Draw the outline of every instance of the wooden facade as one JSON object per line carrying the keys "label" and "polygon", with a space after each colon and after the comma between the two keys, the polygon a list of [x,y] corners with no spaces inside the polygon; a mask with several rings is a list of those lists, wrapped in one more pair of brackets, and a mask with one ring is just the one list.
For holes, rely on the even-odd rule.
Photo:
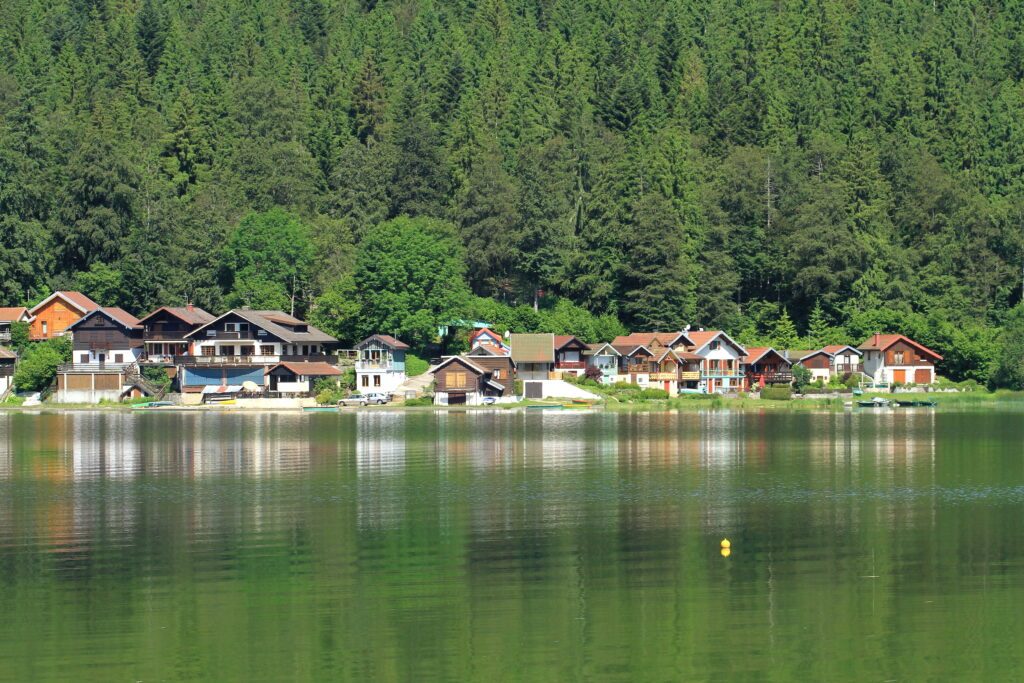
{"label": "wooden facade", "polygon": [[99,308],[77,321],[69,328],[73,335],[73,364],[126,364],[136,362],[141,355],[143,343],[143,328],[136,319],[120,309]]}
{"label": "wooden facade", "polygon": [[67,329],[90,312],[96,309],[100,306],[84,295],[76,292],[56,292],[29,311],[33,318],[30,324],[30,339],[38,341],[63,336]]}
{"label": "wooden facade", "polygon": [[485,397],[503,398],[514,396],[514,367],[510,358],[501,356],[473,356],[471,357],[452,357],[446,360],[434,371],[435,401],[446,405],[476,404]]}

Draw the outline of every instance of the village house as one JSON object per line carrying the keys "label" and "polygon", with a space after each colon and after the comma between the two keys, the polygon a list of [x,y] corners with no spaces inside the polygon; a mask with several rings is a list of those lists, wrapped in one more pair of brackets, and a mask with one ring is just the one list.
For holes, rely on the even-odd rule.
{"label": "village house", "polygon": [[6,397],[9,392],[13,390],[13,379],[17,356],[15,352],[7,348],[0,346],[0,400]]}
{"label": "village house", "polygon": [[13,324],[21,322],[30,323],[32,318],[26,307],[0,307],[0,343],[11,342],[11,329]]}
{"label": "village house", "polygon": [[191,344],[192,355],[176,356],[179,386],[183,394],[221,395],[232,394],[245,390],[263,391],[269,384],[267,370],[281,362],[294,361],[318,361],[334,364],[336,357],[329,354],[339,345],[336,339],[303,321],[281,311],[269,310],[254,310],[242,308],[233,310],[197,327],[183,336],[184,341]]}
{"label": "village house", "polygon": [[470,335],[470,349],[485,348],[493,351],[495,355],[509,355],[510,349],[508,345],[504,343],[504,339],[497,333],[487,328],[483,328],[475,331]]}
{"label": "village house", "polygon": [[688,350],[694,344],[685,331],[675,332],[637,332],[617,337],[611,342],[611,346],[619,355],[618,379],[647,388],[665,389],[672,397],[681,392],[696,391],[699,380],[699,357]]}
{"label": "village house", "polygon": [[342,375],[342,371],[336,366],[324,361],[284,361],[273,366],[266,371],[267,379],[267,389],[272,395],[285,397],[290,396],[307,396],[315,390],[315,383],[321,379],[331,379],[335,381]]}
{"label": "village house", "polygon": [[897,334],[879,334],[875,333],[857,348],[863,352],[863,372],[876,383],[925,385],[934,383],[936,379],[935,363],[942,360],[942,356],[921,344],[903,335]]}
{"label": "village house", "polygon": [[40,341],[62,336],[70,326],[100,306],[85,295],[74,291],[57,291],[29,310],[31,318],[30,329],[30,339]]}
{"label": "village house", "polygon": [[611,343],[590,344],[584,354],[585,361],[588,368],[592,369],[594,375],[599,374],[598,381],[604,384],[613,384],[620,381],[619,366],[622,355],[612,344]]}
{"label": "village house", "polygon": [[700,378],[697,389],[705,393],[719,393],[743,390],[746,382],[746,376],[742,369],[743,359],[747,354],[746,349],[724,332],[719,330],[698,330],[686,332],[692,342],[689,351],[699,358]]}
{"label": "village house", "polygon": [[782,353],[770,347],[749,347],[743,359],[742,367],[745,375],[745,388],[749,390],[757,390],[770,385],[784,384],[788,385],[793,381],[792,368],[792,362]]}
{"label": "village house", "polygon": [[859,350],[849,345],[829,345],[817,350],[788,352],[790,360],[810,370],[812,381],[821,380],[827,383],[834,375],[842,378],[861,373],[862,369],[861,359],[864,354]]}
{"label": "village house", "polygon": [[487,352],[471,355],[453,356],[445,358],[433,371],[434,381],[434,404],[439,405],[478,405],[484,402],[485,398],[492,397],[499,402],[515,400],[514,386],[515,368],[511,357]]}
{"label": "village house", "polygon": [[216,317],[201,308],[191,305],[180,307],[163,306],[151,312],[140,320],[144,328],[144,348],[143,361],[152,363],[173,364],[176,356],[196,355],[195,348],[196,340],[185,338],[199,327],[213,321]]}
{"label": "village house", "polygon": [[143,342],[143,328],[139,320],[129,313],[118,307],[100,307],[90,312],[69,326],[66,332],[72,336],[72,362],[58,366],[56,400],[62,403],[96,403],[104,400],[115,401],[152,394],[156,391],[141,376],[137,363],[142,354]]}
{"label": "village house", "polygon": [[371,392],[392,393],[407,381],[406,366],[406,356],[409,346],[392,336],[383,334],[374,334],[358,343],[355,348],[357,355],[355,366],[357,390],[364,393]]}
{"label": "village house", "polygon": [[514,334],[510,336],[511,357],[516,365],[518,378],[526,380],[556,380],[567,374],[575,376],[584,375],[586,368],[586,360],[584,354],[588,349],[587,344],[573,335],[558,335],[546,333]]}
{"label": "village house", "polygon": [[73,343],[72,363],[77,366],[118,366],[136,363],[142,355],[144,330],[139,320],[129,313],[118,307],[100,307],[90,312],[67,328],[72,335]]}

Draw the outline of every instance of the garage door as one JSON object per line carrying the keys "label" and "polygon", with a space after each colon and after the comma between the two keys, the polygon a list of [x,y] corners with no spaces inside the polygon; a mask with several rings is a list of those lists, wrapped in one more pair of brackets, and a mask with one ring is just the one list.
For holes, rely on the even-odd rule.
{"label": "garage door", "polygon": [[449,392],[448,397],[448,405],[464,405],[467,401],[467,397],[466,393],[462,392],[457,393]]}
{"label": "garage door", "polygon": [[915,372],[915,380],[914,380],[916,384],[930,384],[932,380],[931,377],[931,371],[928,369],[916,369]]}
{"label": "garage door", "polygon": [[902,369],[893,370],[893,382],[896,383],[902,384],[906,383],[906,371]]}
{"label": "garage door", "polygon": [[530,381],[524,383],[524,387],[525,397],[529,399],[538,399],[543,398],[543,386],[541,382],[528,382]]}

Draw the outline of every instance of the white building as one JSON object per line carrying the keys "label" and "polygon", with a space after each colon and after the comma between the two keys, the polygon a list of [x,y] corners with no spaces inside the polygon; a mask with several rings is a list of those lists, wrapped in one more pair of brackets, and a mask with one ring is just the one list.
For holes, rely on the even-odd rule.
{"label": "white building", "polygon": [[863,362],[864,372],[877,383],[926,385],[934,383],[936,378],[935,363],[942,361],[942,356],[921,344],[903,335],[895,334],[880,334],[876,333],[857,348],[864,352]]}
{"label": "white building", "polygon": [[389,335],[375,334],[356,344],[357,358],[355,365],[357,390],[364,393],[371,392],[394,393],[406,380],[406,353],[409,349],[408,345]]}

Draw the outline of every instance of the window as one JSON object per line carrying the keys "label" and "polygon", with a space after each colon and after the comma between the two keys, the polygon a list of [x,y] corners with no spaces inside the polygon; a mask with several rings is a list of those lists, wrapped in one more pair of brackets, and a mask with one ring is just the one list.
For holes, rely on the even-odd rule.
{"label": "window", "polygon": [[364,387],[368,387],[369,385],[369,376],[365,375],[363,375],[361,379],[361,386]]}
{"label": "window", "polygon": [[720,347],[720,342],[718,341],[712,341],[709,346],[709,350],[718,350]]}
{"label": "window", "polygon": [[374,375],[373,378],[373,383],[374,387],[380,387],[381,385],[381,376],[379,375]]}
{"label": "window", "polygon": [[88,364],[90,356],[89,353],[84,353],[80,355],[80,362],[84,364]]}
{"label": "window", "polygon": [[266,336],[267,334],[266,330],[260,329],[258,330],[257,331],[257,336]]}
{"label": "window", "polygon": [[42,321],[41,324],[42,333],[45,337],[46,336],[48,332],[48,325],[47,321]]}
{"label": "window", "polygon": [[502,379],[501,378],[501,371],[499,370],[494,370],[492,375],[493,379],[498,380]]}
{"label": "window", "polygon": [[899,351],[893,353],[893,364],[900,365],[904,364],[904,352]]}
{"label": "window", "polygon": [[274,347],[271,345],[260,345],[260,355],[274,355]]}
{"label": "window", "polygon": [[123,358],[123,354],[115,354],[114,357],[114,362],[120,364],[124,362]]}
{"label": "window", "polygon": [[212,337],[216,336],[216,330],[214,329],[207,329],[206,332],[206,336],[208,337]]}
{"label": "window", "polygon": [[464,388],[466,385],[466,372],[454,372],[450,374],[450,385],[454,388]]}
{"label": "window", "polygon": [[246,332],[250,329],[248,323],[236,322],[229,322],[225,324],[225,331],[232,332]]}

